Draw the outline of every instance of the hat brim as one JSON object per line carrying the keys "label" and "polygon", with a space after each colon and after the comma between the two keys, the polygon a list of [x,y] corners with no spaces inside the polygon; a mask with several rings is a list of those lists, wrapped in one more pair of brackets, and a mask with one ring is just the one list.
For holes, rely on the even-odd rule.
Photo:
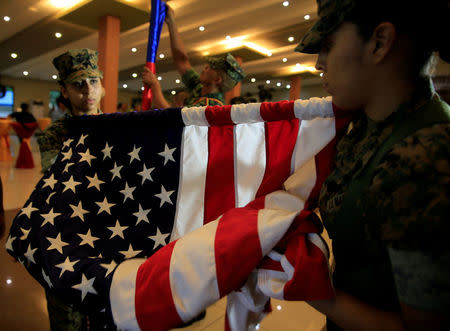
{"label": "hat brim", "polygon": [[102,71],[98,70],[80,70],[70,74],[64,81],[66,83],[72,83],[90,78],[96,77],[103,78],[103,74]]}

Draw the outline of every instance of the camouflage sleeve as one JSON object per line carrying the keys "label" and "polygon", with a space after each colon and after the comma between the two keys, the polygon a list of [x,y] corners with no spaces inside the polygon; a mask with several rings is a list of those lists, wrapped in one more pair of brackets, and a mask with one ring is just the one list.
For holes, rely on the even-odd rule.
{"label": "camouflage sleeve", "polygon": [[42,172],[44,172],[48,170],[54,162],[60,150],[67,135],[66,123],[66,119],[64,118],[55,122],[48,128],[44,132],[37,140],[39,146],[41,158]]}
{"label": "camouflage sleeve", "polygon": [[378,217],[379,235],[388,247],[394,277],[400,301],[417,308],[427,310],[441,310],[450,308],[450,249],[447,242],[450,225],[448,218],[450,214],[450,169],[449,164],[450,124],[438,124],[418,131],[396,144],[391,152],[387,154],[378,167],[368,197],[370,208]]}
{"label": "camouflage sleeve", "polygon": [[191,95],[196,97],[200,97],[201,84],[199,75],[195,70],[191,68],[184,73],[182,77],[182,81],[185,86],[191,94]]}

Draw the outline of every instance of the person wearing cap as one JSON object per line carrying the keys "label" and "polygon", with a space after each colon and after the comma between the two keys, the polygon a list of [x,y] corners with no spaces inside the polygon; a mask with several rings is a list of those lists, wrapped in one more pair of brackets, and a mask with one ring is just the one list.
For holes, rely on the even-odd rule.
{"label": "person wearing cap", "polygon": [[94,115],[101,114],[100,106],[100,102],[105,93],[104,89],[101,82],[103,75],[98,66],[98,52],[90,49],[73,49],[64,53],[53,59],[53,64],[58,71],[60,88],[62,96],[68,101],[69,111],[60,119],[56,121],[49,127],[44,132],[38,139],[41,156],[42,172],[48,170],[53,163],[67,135],[66,123],[69,118],[73,116],[86,115]]}
{"label": "person wearing cap", "polygon": [[319,19],[295,49],[300,53],[318,54],[316,69],[323,72],[323,86],[331,94],[334,105],[353,114],[353,127],[338,143],[334,169],[322,187],[319,200],[320,214],[332,243],[335,266],[332,277],[337,294],[333,300],[313,301],[308,303],[327,316],[327,330],[449,330],[450,288],[450,249],[448,243],[450,204],[450,106],[435,93],[426,69],[438,52],[442,60],[450,61],[448,37],[449,10],[448,1],[348,0],[317,0]]}
{"label": "person wearing cap", "polygon": [[[244,72],[232,54],[228,53],[220,56],[210,57],[206,57],[206,64],[200,75],[192,68],[185,48],[180,36],[176,23],[173,9],[167,5],[167,12],[165,21],[169,29],[171,48],[175,66],[182,78],[183,83],[190,94],[190,95],[185,105],[192,106],[207,106],[224,105],[225,101],[225,93],[230,90],[245,77]],[[164,99],[159,83],[153,73],[145,66],[142,75],[143,83],[149,86],[152,90],[155,108],[166,108],[170,106],[168,102]]]}

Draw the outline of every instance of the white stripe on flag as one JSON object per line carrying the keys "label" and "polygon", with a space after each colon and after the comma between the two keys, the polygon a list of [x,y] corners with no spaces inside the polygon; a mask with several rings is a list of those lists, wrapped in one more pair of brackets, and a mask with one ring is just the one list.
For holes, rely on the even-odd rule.
{"label": "white stripe on flag", "polygon": [[172,254],[170,264],[170,284],[174,303],[178,314],[185,323],[199,314],[203,309],[216,301],[220,298],[216,274],[215,253],[215,237],[219,219],[204,225],[202,230],[193,232],[183,237],[176,242]]}
{"label": "white stripe on flag", "polygon": [[178,191],[177,203],[175,221],[170,241],[173,241],[198,228],[203,226],[205,186],[208,161],[208,127],[204,126],[189,126],[184,128],[183,133],[181,150],[180,181]]}
{"label": "white stripe on flag", "polygon": [[314,97],[309,99],[304,100],[300,99],[294,101],[294,111],[296,118],[304,120],[308,120],[313,119],[317,117],[334,117],[333,107],[332,106],[331,97],[327,97],[321,98]]}
{"label": "white stripe on flag", "polygon": [[209,126],[209,122],[207,121],[205,113],[206,107],[186,107],[182,108],[181,113],[183,121],[186,126],[196,125],[201,126]]}
{"label": "white stripe on flag", "polygon": [[[310,194],[316,183],[317,176],[315,158],[313,157],[307,162],[302,166],[300,171],[297,171],[286,180],[283,185],[285,190],[294,195],[300,198],[303,204],[308,198]],[[304,206],[302,205],[302,210]]]}
{"label": "white stripe on flag", "polygon": [[237,104],[232,106],[230,115],[232,120],[234,124],[247,123],[257,123],[264,122],[260,114],[260,103],[253,103],[251,104]]}
{"label": "white stripe on flag", "polygon": [[264,176],[266,163],[265,127],[264,123],[255,123],[251,124],[240,124],[235,127],[235,154],[234,161],[235,167],[236,203],[236,207],[242,207],[253,201]]}
{"label": "white stripe on flag", "polygon": [[139,267],[147,260],[139,258],[135,259],[126,260],[118,265],[114,273],[110,290],[110,297],[111,309],[114,321],[119,330],[140,330],[136,317],[135,304],[136,278]]}

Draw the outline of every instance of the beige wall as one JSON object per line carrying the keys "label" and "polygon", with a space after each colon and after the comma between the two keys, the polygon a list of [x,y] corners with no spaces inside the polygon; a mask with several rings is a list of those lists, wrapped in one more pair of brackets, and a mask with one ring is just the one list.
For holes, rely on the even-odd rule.
{"label": "beige wall", "polygon": [[[59,91],[59,84],[55,81],[47,81],[28,79],[20,79],[3,76],[0,80],[0,84],[14,87],[15,96],[14,99],[14,107],[15,109],[19,107],[21,103],[25,102],[30,104],[35,100],[42,100],[44,104],[45,114],[48,114],[49,110],[50,90],[55,90]],[[130,108],[132,99],[138,97],[141,93],[127,91],[123,89],[119,89],[118,96],[118,102],[126,103]]]}

